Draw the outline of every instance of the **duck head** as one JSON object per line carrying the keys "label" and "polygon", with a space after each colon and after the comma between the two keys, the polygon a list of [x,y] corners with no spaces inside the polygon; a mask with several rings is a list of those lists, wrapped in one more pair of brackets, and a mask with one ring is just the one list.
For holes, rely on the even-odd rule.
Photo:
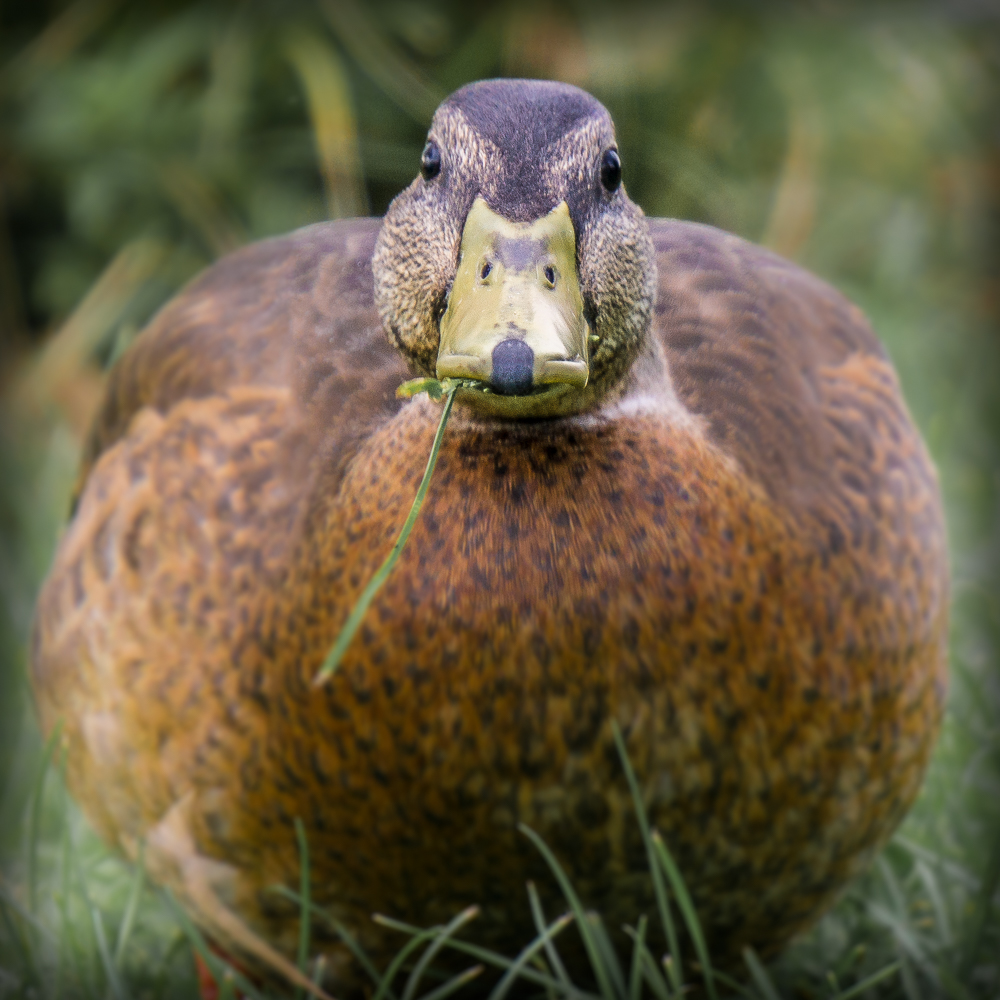
{"label": "duck head", "polygon": [[414,366],[428,376],[468,380],[455,397],[480,415],[512,419],[559,417],[581,412],[599,404],[622,380],[641,349],[648,332],[656,282],[654,254],[643,213],[625,194],[613,124],[607,110],[586,92],[566,84],[531,80],[495,80],[470,84],[449,97],[436,111],[422,156],[420,176],[391,203],[379,236],[373,261],[376,301],[385,329]]}

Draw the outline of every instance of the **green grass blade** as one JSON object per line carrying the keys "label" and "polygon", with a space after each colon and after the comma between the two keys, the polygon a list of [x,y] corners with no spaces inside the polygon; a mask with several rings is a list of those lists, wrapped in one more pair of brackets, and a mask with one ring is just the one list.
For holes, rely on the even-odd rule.
{"label": "green grass blade", "polygon": [[[376,986],[381,982],[382,978],[371,959],[351,933],[325,909],[310,901],[310,910],[312,914],[322,919],[334,930],[369,976]],[[271,887],[271,891],[286,897],[297,905],[301,905],[301,898],[299,894],[291,891],[286,886],[276,885]],[[395,1000],[395,996],[390,990],[386,995],[389,1000]]]}
{"label": "green grass blade", "polygon": [[903,849],[915,858],[919,858],[924,860],[935,868],[945,871],[950,881],[960,883],[973,892],[978,891],[982,882],[965,867],[912,841],[898,833],[891,842],[891,846]]}
{"label": "green grass blade", "polygon": [[887,979],[901,969],[901,962],[897,961],[887,966],[854,985],[838,993],[832,1000],[851,1000]]}
{"label": "green grass blade", "polygon": [[526,947],[521,952],[490,994],[488,1000],[502,1000],[519,977],[522,970],[546,945],[573,921],[573,916],[565,913],[548,927]]}
{"label": "green grass blade", "polygon": [[[57,977],[60,992],[66,975],[66,967],[71,961],[75,949],[69,905],[70,887],[71,853],[72,844],[69,823],[64,820],[64,824],[60,840],[60,858],[59,891],[57,895],[57,906],[59,914],[59,939]],[[69,800],[69,794],[63,781],[63,790],[64,808]]]}
{"label": "green grass blade", "polygon": [[691,937],[702,968],[706,988],[711,1000],[717,1000],[712,968],[707,947],[697,915],[684,881],[677,866],[658,832],[654,830],[651,835],[656,855],[669,881]]}
{"label": "green grass blade", "polygon": [[454,934],[478,915],[480,911],[478,906],[471,906],[462,911],[446,925],[438,931],[417,963],[411,973],[403,993],[403,1000],[413,1000],[421,978],[428,967],[435,957]]}
{"label": "green grass blade", "polygon": [[937,971],[944,995],[950,1000],[975,1000],[973,993],[961,982],[957,979],[955,973],[945,966],[938,966]]}
{"label": "green grass blade", "polygon": [[780,1000],[780,997],[770,977],[753,948],[746,945],[742,950],[743,957],[755,985],[765,1000]]}
{"label": "green grass blade", "polygon": [[77,871],[82,897],[90,915],[99,958],[104,972],[107,986],[114,1000],[127,1000],[126,994],[108,945],[102,917],[98,909],[92,902],[87,888],[83,871],[79,867]]}
{"label": "green grass blade", "polygon": [[609,999],[616,995],[607,971],[604,967],[603,957],[583,907],[562,867],[543,840],[537,833],[525,824],[521,823],[517,828],[529,838],[542,855],[556,878],[562,892],[574,914],[602,996]]}
{"label": "green grass blade", "polygon": [[869,902],[867,906],[868,912],[874,921],[888,929],[893,934],[900,952],[906,954],[918,964],[923,966],[927,959],[920,942],[909,923],[888,907],[876,902]]}
{"label": "green grass blade", "polygon": [[114,955],[114,962],[116,969],[121,970],[123,965],[126,950],[134,927],[145,879],[144,864],[144,842],[140,841],[137,860],[126,906],[117,934]]}
{"label": "green grass blade", "polygon": [[319,955],[315,962],[311,980],[314,986],[321,987],[326,965],[326,955]]}
{"label": "green grass blade", "polygon": [[[549,973],[549,968],[544,955],[536,955],[531,964],[534,968],[543,973]],[[544,995],[546,1000],[557,1000],[555,991],[550,987],[545,989]]]}
{"label": "green grass blade", "polygon": [[918,981],[911,964],[904,956],[901,962],[900,974],[905,995],[910,1000],[924,1000],[923,994],[920,988]]}
{"label": "green grass blade", "polygon": [[30,912],[0,881],[0,903],[7,905],[18,918],[22,922],[40,935],[46,937],[50,943],[56,942],[55,936],[37,916]]}
{"label": "green grass blade", "polygon": [[190,947],[190,943],[182,930],[178,928],[168,937],[168,942],[151,975],[153,983],[152,991],[154,1000],[164,1000],[168,993],[170,972],[172,964],[185,946]]}
{"label": "green grass blade", "polygon": [[[70,922],[68,926],[70,932],[69,937],[74,950],[75,970],[75,979],[82,985],[88,996],[95,998],[105,993],[99,989],[97,981],[98,970],[94,961],[94,954],[98,947],[97,941],[83,942],[79,933],[89,924],[85,920],[80,927],[76,927]],[[84,876],[80,869],[72,838],[68,837],[66,858],[65,881],[67,908],[69,908],[69,899],[74,887],[81,895],[87,917],[91,915],[90,903],[86,893],[86,886]],[[90,922],[90,937],[93,938],[94,928]]]}
{"label": "green grass blade", "polygon": [[625,978],[616,952],[607,933],[600,915],[593,911],[588,911],[587,916],[595,942],[602,956],[605,968],[611,978],[616,997],[627,1000],[627,988]]}
{"label": "green grass blade", "polygon": [[1000,836],[994,843],[984,873],[981,886],[973,901],[972,914],[966,928],[964,954],[962,960],[966,968],[972,968],[978,959],[985,937],[990,918],[994,910],[994,898],[1000,885]]}
{"label": "green grass blade", "polygon": [[931,904],[940,943],[946,948],[952,944],[952,928],[944,896],[937,875],[928,863],[922,859],[917,859],[914,864],[914,870],[925,889]]}
{"label": "green grass blade", "polygon": [[484,971],[484,966],[480,964],[469,968],[458,974],[445,983],[422,996],[420,1000],[443,1000],[480,975]]}
{"label": "green grass blade", "polygon": [[672,993],[664,976],[644,941],[639,941],[637,933],[632,927],[625,926],[624,930],[632,938],[639,957],[639,961],[643,974],[642,978],[646,981],[657,1000],[670,1000],[681,995],[680,993]]}
{"label": "green grass blade", "polygon": [[[571,997],[575,1000],[603,1000],[596,995],[579,989],[571,984],[565,985],[558,980],[529,968],[525,968],[521,974],[521,978],[555,992],[560,996]],[[499,969],[508,970],[513,963],[510,958],[492,950],[458,939],[453,938],[448,941],[448,947]],[[438,928],[424,930],[413,925],[377,914],[374,918],[380,925],[411,935],[420,936],[423,941],[436,932]],[[377,995],[373,1000],[381,1000]]]}
{"label": "green grass blade", "polygon": [[716,981],[730,989],[736,994],[743,997],[747,1000],[758,1000],[757,996],[749,987],[732,977],[717,969],[713,969],[713,975]]}
{"label": "green grass blade", "polygon": [[[331,926],[351,952],[355,958],[376,985],[380,982],[381,976],[371,959],[354,937],[344,926],[322,910],[314,905],[313,912],[325,915]],[[391,990],[386,993],[388,1000],[395,1000],[395,995]]]}
{"label": "green grass blade", "polygon": [[236,1000],[235,995],[235,984],[231,969],[226,968],[219,983],[219,1000]]}
{"label": "green grass blade", "polygon": [[[423,943],[431,939],[441,930],[437,927],[424,930],[416,928],[406,930],[413,935],[396,954],[383,975],[372,1000],[383,1000],[388,994],[391,985],[399,971],[411,953]],[[393,926],[389,918],[384,918],[381,914],[377,914],[372,918],[382,926],[387,926],[399,929]]]}
{"label": "green grass blade", "polygon": [[37,965],[34,959],[34,950],[26,941],[26,935],[19,930],[19,922],[14,916],[22,918],[20,922],[25,922],[23,912],[12,897],[0,885],[0,917],[12,942],[16,942],[17,946],[16,951],[23,959],[23,965],[27,979],[38,988],[42,988],[42,982]]}
{"label": "green grass blade", "polygon": [[440,101],[446,96],[433,79],[426,76],[421,68],[407,57],[394,45],[383,31],[381,18],[373,18],[364,6],[349,0],[323,0],[320,7],[340,41],[369,77],[401,108],[423,126],[429,120]]}
{"label": "green grass blade", "polygon": [[216,956],[208,947],[203,935],[174,897],[169,889],[164,889],[163,893],[189,942],[210,971],[219,984],[225,975],[229,974],[238,988],[251,1000],[267,1000],[246,977]]}
{"label": "green grass blade", "polygon": [[59,718],[45,743],[32,794],[32,802],[29,817],[28,846],[28,894],[29,906],[32,912],[37,911],[37,848],[40,837],[41,813],[47,776],[51,768],[54,751],[62,731],[62,719]]}
{"label": "green grass blade", "polygon": [[[633,948],[630,972],[628,994],[629,1000],[641,1000],[642,978],[642,949],[645,943],[645,938],[647,919],[644,914],[639,921],[637,930],[633,931]],[[627,933],[631,928],[626,928]]]}
{"label": "green grass blade", "polygon": [[425,391],[433,401],[439,401],[442,397],[444,390],[441,382],[436,379],[427,377],[422,377],[409,380],[401,384],[396,391],[396,398],[408,399]]}
{"label": "green grass blade", "polygon": [[908,920],[908,909],[905,894],[891,865],[884,855],[880,855],[876,860],[875,866],[887,890],[892,903],[892,908],[899,918],[903,920]]}
{"label": "green grass blade", "polygon": [[[554,973],[567,992],[567,995],[571,995],[574,988],[563,963],[552,940],[548,938],[545,943],[546,955]],[[543,935],[546,925],[545,917],[537,891],[533,882],[529,881],[527,885],[530,907],[537,932]]]}
{"label": "green grass blade", "polygon": [[650,827],[636,777],[630,761],[622,734],[616,720],[612,720],[612,729],[616,746],[629,786],[634,806],[647,854],[648,865],[653,882],[658,910],[672,961],[669,970],[673,991],[679,990],[683,983],[683,968],[678,940],[670,909],[670,905],[663,877],[653,844]]}
{"label": "green grass blade", "polygon": [[[300,902],[299,933],[297,955],[297,966],[304,976],[308,974],[307,967],[310,942],[310,918],[311,914],[310,897],[310,860],[307,840],[304,826],[300,818],[296,817],[294,822],[300,861]],[[303,993],[301,987],[296,987],[295,994],[297,1000],[301,1000]]]}
{"label": "green grass blade", "polygon": [[425,470],[409,513],[390,553],[371,579],[356,602],[349,616],[314,680],[315,685],[323,684],[336,670],[343,656],[353,639],[373,599],[393,569],[416,521],[425,498],[437,461],[446,426],[452,409],[457,383],[444,388],[445,403]]}

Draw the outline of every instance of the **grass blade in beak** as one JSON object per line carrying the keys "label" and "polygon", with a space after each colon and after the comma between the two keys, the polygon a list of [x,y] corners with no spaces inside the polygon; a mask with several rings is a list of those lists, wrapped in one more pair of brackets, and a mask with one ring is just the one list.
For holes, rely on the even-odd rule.
{"label": "grass blade in beak", "polygon": [[407,540],[419,514],[430,483],[454,400],[454,393],[462,384],[462,380],[447,379],[441,382],[431,379],[418,379],[403,384],[397,391],[397,396],[408,397],[425,391],[435,400],[445,398],[444,408],[434,439],[426,468],[408,516],[390,553],[381,566],[372,577],[357,601],[335,642],[314,679],[314,685],[321,685],[336,671],[343,656],[353,639],[373,599],[391,572]]}

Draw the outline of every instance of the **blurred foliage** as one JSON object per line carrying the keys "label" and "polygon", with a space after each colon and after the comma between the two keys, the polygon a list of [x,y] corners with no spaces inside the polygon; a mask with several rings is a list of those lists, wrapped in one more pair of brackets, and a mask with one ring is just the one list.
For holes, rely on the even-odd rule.
{"label": "blurred foliage", "polygon": [[[24,678],[32,603],[65,514],[78,454],[107,366],[161,303],[211,260],[243,243],[332,216],[380,212],[414,175],[429,118],[441,97],[468,80],[497,75],[545,76],[574,82],[599,96],[616,118],[628,192],[650,215],[675,215],[721,226],[790,256],[837,285],[866,310],[897,364],[908,400],[940,468],[951,532],[954,583],[953,680],[947,721],[924,792],[899,836],[828,917],[771,968],[781,992],[823,998],[898,957],[902,974],[873,992],[919,998],[996,996],[1000,988],[1000,357],[996,242],[1000,207],[1000,11],[990,2],[885,3],[591,5],[579,0],[472,5],[428,0],[203,2],[95,0],[19,3],[0,3],[0,888],[0,997],[11,991],[30,947],[33,879],[43,926],[68,929],[56,949],[60,969],[77,969],[94,997],[115,985],[97,958],[93,911],[126,914],[132,875],[98,845],[54,780],[38,783],[41,749]],[[192,974],[174,921],[145,889],[132,980],[137,995],[185,995]],[[90,908],[78,888],[99,884]]]}

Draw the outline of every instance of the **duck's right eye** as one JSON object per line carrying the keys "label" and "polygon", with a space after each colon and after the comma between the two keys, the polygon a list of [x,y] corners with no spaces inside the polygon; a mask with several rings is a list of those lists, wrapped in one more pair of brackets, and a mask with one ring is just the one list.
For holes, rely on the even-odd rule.
{"label": "duck's right eye", "polygon": [[608,193],[614,193],[621,184],[621,163],[617,149],[609,148],[604,153],[601,160],[600,175],[601,182]]}
{"label": "duck's right eye", "polygon": [[441,168],[441,156],[440,151],[436,143],[432,140],[428,140],[423,150],[421,161],[421,174],[425,181],[429,181],[436,177],[440,172]]}

